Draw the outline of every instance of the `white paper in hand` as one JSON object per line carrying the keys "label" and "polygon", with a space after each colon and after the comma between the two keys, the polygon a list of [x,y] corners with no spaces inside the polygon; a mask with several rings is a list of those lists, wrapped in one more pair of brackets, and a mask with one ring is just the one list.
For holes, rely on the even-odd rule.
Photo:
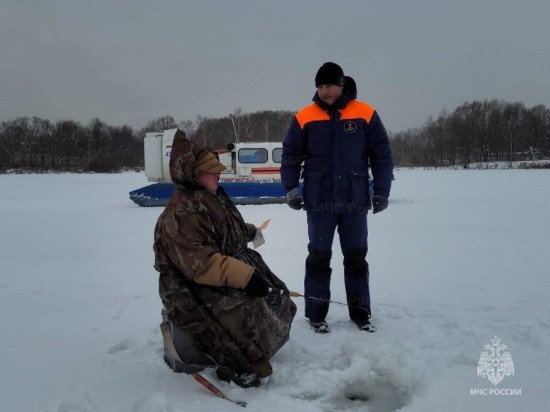
{"label": "white paper in hand", "polygon": [[266,242],[264,238],[261,230],[259,228],[256,232],[256,234],[252,242],[254,247],[254,249],[256,249]]}

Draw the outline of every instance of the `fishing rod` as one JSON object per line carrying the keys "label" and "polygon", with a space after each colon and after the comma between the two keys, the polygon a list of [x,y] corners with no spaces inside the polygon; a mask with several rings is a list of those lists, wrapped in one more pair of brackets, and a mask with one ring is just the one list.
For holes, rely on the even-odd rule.
{"label": "fishing rod", "polygon": [[295,291],[289,291],[289,296],[292,297],[301,297],[305,298],[319,301],[324,302],[337,304],[355,308],[365,309],[362,307],[357,305],[353,305],[341,302],[326,299],[309,296],[306,296]]}
{"label": "fishing rod", "polygon": [[219,398],[227,400],[242,407],[246,407],[247,403],[243,401],[236,401],[229,398],[219,389],[202,375],[198,373],[192,375],[194,379]]}

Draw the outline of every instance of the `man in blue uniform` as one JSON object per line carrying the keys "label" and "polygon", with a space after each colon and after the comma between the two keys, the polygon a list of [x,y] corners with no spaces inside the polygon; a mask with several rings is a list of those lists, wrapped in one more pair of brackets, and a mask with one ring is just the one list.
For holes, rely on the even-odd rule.
{"label": "man in blue uniform", "polygon": [[[316,91],[312,104],[298,111],[291,123],[283,144],[281,179],[287,194],[288,206],[297,210],[304,208],[307,213],[309,242],[305,270],[305,314],[313,330],[320,333],[330,332],[326,319],[329,308],[332,246],[334,235],[337,228],[344,259],[344,277],[350,319],[362,330],[373,332],[377,330],[370,320],[371,315],[369,285],[369,271],[366,259],[367,249],[367,211],[372,203],[373,213],[381,212],[387,207],[393,172],[393,160],[389,141],[384,127],[375,109],[367,103],[356,100],[357,92],[355,82],[350,76],[344,76],[341,66],[328,61],[320,67],[315,78]],[[372,172],[373,181],[372,196],[369,187],[369,166]],[[303,197],[300,191],[299,182],[301,174],[303,178]]]}

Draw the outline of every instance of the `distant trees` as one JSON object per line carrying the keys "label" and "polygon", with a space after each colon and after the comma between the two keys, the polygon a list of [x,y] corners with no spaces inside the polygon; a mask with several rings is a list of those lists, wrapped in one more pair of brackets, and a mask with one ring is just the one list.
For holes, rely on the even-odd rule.
{"label": "distant trees", "polygon": [[35,117],[31,118],[21,117],[13,120],[0,123],[0,171],[11,169],[27,171],[35,171],[39,170],[113,172],[125,168],[142,167],[143,161],[143,145],[129,126],[116,127],[110,126],[98,119],[93,119],[89,124],[84,126],[71,120],[60,120],[55,123]]}
{"label": "distant trees", "polygon": [[430,118],[422,128],[410,129],[392,135],[392,146],[396,164],[403,166],[457,166],[468,167],[471,162],[485,162],[546,159],[550,158],[550,112],[543,104],[528,109],[521,103],[511,103],[498,100],[466,102],[450,113],[442,111],[436,120]]}
{"label": "distant trees", "polygon": [[[166,115],[148,122],[144,128],[137,131],[128,126],[111,126],[96,118],[85,125],[69,120],[61,120],[53,123],[46,119],[22,117],[0,123],[0,171],[42,171],[46,170],[112,172],[130,168],[143,168],[143,140],[147,132],[159,131],[178,127],[184,131],[188,137],[214,149],[224,149],[228,143],[252,141],[282,141],[295,112],[289,111],[265,111],[245,113],[238,107],[230,114],[221,118],[199,116],[194,120],[176,121],[172,116]],[[390,134],[395,163],[399,166],[428,166],[432,167],[451,166],[469,167],[471,162],[484,162],[544,159],[550,158],[550,112],[543,104],[528,109],[521,103],[513,103],[497,100],[465,102],[451,113],[443,110],[436,119],[429,118],[422,127]]]}
{"label": "distant trees", "polygon": [[144,138],[144,134],[149,131],[159,131],[171,129],[178,127],[177,123],[173,117],[169,115],[165,115],[149,122],[146,125],[142,130],[143,136]]}
{"label": "distant trees", "polygon": [[250,114],[243,113],[241,109],[236,109],[232,114],[218,119],[199,116],[195,121],[187,120],[178,123],[172,116],[166,115],[148,122],[144,128],[137,131],[128,126],[111,126],[96,118],[85,125],[69,120],[61,120],[54,123],[46,119],[22,117],[0,123],[0,171],[44,171],[48,170],[84,172],[114,172],[129,168],[143,168],[143,140],[147,132],[158,131],[180,127],[190,138],[216,149],[225,148],[229,142],[244,141],[281,141],[284,137],[290,120],[293,116],[293,112],[267,111]]}
{"label": "distant trees", "polygon": [[217,119],[198,116],[189,136],[206,145],[215,148],[225,148],[228,143],[255,141],[282,141],[286,134],[289,125],[294,115],[294,112],[288,111],[263,111],[247,114],[243,113],[241,109],[237,108],[234,112],[226,117]]}

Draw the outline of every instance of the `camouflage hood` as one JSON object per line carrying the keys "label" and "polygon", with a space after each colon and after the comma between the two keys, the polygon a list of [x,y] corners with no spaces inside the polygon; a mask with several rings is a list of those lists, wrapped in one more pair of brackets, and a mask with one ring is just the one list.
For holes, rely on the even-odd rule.
{"label": "camouflage hood", "polygon": [[207,148],[188,139],[186,137],[184,132],[178,129],[175,134],[172,145],[170,162],[169,163],[169,170],[172,181],[178,186],[183,186],[196,185],[193,172],[199,158],[210,152]]}

